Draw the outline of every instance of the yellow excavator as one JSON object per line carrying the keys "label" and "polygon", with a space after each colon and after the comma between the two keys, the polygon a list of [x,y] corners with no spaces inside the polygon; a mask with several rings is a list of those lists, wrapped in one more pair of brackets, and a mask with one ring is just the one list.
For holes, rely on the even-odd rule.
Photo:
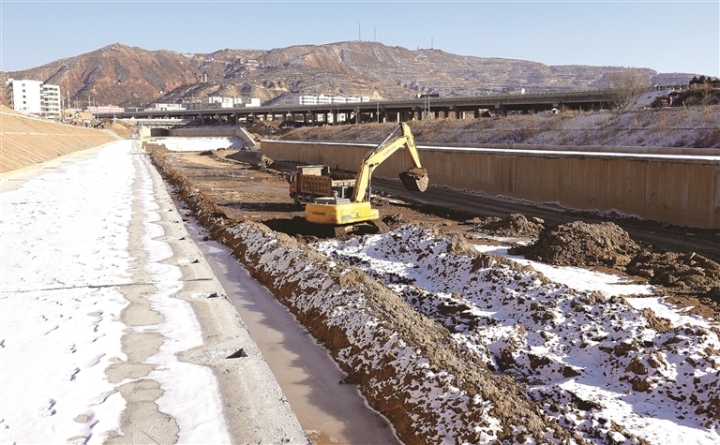
{"label": "yellow excavator", "polygon": [[427,172],[421,165],[418,153],[411,130],[405,123],[400,123],[380,144],[367,154],[358,168],[354,187],[350,198],[335,196],[315,198],[313,202],[306,205],[306,220],[311,223],[335,226],[337,235],[355,231],[363,225],[373,225],[379,230],[379,211],[370,206],[371,189],[371,179],[374,169],[387,159],[399,149],[404,148],[413,165],[410,169],[400,173],[400,177],[406,189],[413,191],[425,192],[429,182]]}

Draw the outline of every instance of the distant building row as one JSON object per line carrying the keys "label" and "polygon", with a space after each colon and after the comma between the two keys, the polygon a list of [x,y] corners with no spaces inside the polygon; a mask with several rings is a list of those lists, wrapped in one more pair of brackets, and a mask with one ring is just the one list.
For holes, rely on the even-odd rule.
{"label": "distant building row", "polygon": [[242,98],[237,97],[215,96],[209,96],[202,101],[184,101],[181,106],[189,110],[197,109],[220,108],[237,108],[245,106],[246,107],[260,107],[260,98],[251,98],[247,103],[243,104]]}
{"label": "distant building row", "polygon": [[[185,101],[180,104],[168,103],[153,103],[150,107],[142,109],[144,111],[170,111],[193,110],[198,110],[222,108],[257,107],[261,105],[259,98],[251,98],[247,103],[243,104],[242,98],[234,97],[210,96],[201,101]],[[142,110],[135,108],[130,109],[125,109],[118,112],[124,111],[129,112]],[[116,112],[117,111],[97,111],[100,112]]]}
{"label": "distant building row", "polygon": [[61,114],[61,98],[60,87],[57,85],[45,84],[41,81],[8,79],[7,83],[10,106],[13,110],[27,114],[40,116],[51,119],[58,119]]}
{"label": "distant building row", "polygon": [[352,103],[369,102],[370,98],[367,96],[350,97],[344,96],[330,96],[320,95],[316,96],[306,95],[304,96],[296,96],[294,99],[294,105],[318,105],[340,103]]}

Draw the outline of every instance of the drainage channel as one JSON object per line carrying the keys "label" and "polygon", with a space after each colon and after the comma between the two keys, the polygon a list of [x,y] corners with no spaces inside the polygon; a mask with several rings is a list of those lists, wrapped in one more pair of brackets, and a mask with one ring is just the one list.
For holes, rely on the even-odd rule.
{"label": "drainage channel", "polygon": [[203,228],[195,223],[187,223],[188,232],[199,247],[257,344],[299,420],[314,444],[400,444],[392,428],[385,418],[369,408],[357,392],[355,385],[343,384],[344,375],[327,353],[295,319],[292,315],[267,289],[252,278],[249,273],[230,253],[224,246],[214,241],[202,241],[206,234]]}

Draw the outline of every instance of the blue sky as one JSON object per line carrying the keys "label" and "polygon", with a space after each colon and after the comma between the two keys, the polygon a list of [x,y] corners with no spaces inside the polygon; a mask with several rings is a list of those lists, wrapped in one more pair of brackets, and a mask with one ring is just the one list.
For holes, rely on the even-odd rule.
{"label": "blue sky", "polygon": [[553,65],[577,64],[644,67],[663,72],[681,72],[720,76],[720,0],[694,1],[426,1],[162,1],[59,1],[1,0],[1,42],[0,71],[12,71],[31,68],[63,58],[82,54],[116,42],[151,50],[166,49],[181,52],[205,53],[225,48],[240,49],[270,49],[301,44],[321,44],[358,39],[414,49],[431,47],[460,55],[522,59]]}

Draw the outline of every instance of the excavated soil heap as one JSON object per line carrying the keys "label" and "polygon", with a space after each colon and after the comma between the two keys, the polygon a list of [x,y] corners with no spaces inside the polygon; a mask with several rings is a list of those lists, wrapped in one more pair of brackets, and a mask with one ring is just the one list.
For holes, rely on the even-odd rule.
{"label": "excavated soil heap", "polygon": [[523,214],[512,214],[507,218],[503,219],[498,217],[476,218],[467,222],[474,226],[469,230],[473,232],[491,234],[495,236],[508,237],[524,237],[537,238],[544,228],[544,220],[535,217],[528,220]]}
{"label": "excavated soil heap", "polygon": [[628,233],[613,223],[588,224],[580,221],[545,229],[534,244],[509,249],[511,254],[523,254],[526,258],[560,266],[591,267],[605,267],[645,279],[650,284],[664,287],[669,294],[700,298],[702,303],[709,305],[716,312],[720,307],[720,264],[695,253],[682,254],[671,252],[657,252],[650,246],[643,245],[632,240]]}
{"label": "excavated soil heap", "polygon": [[560,266],[595,267],[600,266],[622,271],[642,249],[622,228],[613,223],[588,224],[580,221],[571,223],[544,230],[537,241],[531,245],[518,247],[511,249],[511,254],[521,254],[530,259]]}
{"label": "excavated soil heap", "polygon": [[94,128],[106,130],[110,131],[125,139],[130,139],[134,133],[137,133],[137,125],[128,124],[121,121],[109,120],[105,120],[94,126]]}

